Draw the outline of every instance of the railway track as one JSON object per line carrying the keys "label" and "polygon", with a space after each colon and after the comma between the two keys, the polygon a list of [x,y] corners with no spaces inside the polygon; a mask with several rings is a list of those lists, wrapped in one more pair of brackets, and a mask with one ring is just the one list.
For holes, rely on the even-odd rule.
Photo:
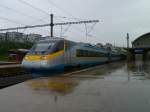
{"label": "railway track", "polygon": [[23,72],[19,72],[15,74],[1,74],[0,77],[0,89],[10,86],[16,84],[23,82],[27,80],[32,79],[32,77],[29,73]]}

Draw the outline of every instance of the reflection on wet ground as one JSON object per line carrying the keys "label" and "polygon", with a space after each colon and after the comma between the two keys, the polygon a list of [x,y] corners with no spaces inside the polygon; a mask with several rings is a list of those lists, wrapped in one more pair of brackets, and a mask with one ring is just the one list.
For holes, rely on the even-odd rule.
{"label": "reflection on wet ground", "polygon": [[54,78],[47,78],[32,80],[27,82],[28,86],[30,86],[33,90],[40,91],[46,91],[50,92],[51,91],[53,93],[58,93],[63,94],[61,95],[67,94],[71,92],[72,92],[73,88],[77,85],[77,82],[75,80],[68,78],[63,78],[63,79],[56,77],[52,77]]}
{"label": "reflection on wet ground", "polygon": [[0,111],[15,112],[57,112],[149,112],[150,110],[150,79],[149,81],[150,75],[149,62],[145,62],[137,61],[138,62],[127,63],[123,62],[115,63],[99,66],[84,70],[79,71],[81,72],[65,73],[64,75],[58,76],[47,77],[36,79],[30,80],[26,82],[10,87],[3,89],[0,93]]}
{"label": "reflection on wet ground", "polygon": [[71,90],[81,82],[85,80],[87,80],[91,81],[94,79],[99,79],[107,81],[113,81],[126,82],[136,81],[149,80],[150,76],[150,63],[148,62],[137,61],[137,62],[126,63],[124,62],[112,64],[104,65],[99,66],[90,68],[83,70],[75,72],[68,73],[61,75],[49,77],[35,79],[27,82],[28,86],[37,91],[50,91],[54,92],[63,93],[61,94],[72,92]]}

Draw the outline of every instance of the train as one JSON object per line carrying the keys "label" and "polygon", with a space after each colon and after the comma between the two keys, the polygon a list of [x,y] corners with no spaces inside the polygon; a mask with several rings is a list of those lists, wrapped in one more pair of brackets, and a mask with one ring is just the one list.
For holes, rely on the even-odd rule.
{"label": "train", "polygon": [[116,51],[111,49],[110,47],[106,48],[98,47],[96,45],[92,45],[88,43],[76,42],[72,41],[62,38],[52,37],[54,38],[50,38],[42,40],[41,40],[34,44],[33,46],[25,56],[23,59],[21,66],[24,68],[31,71],[40,71],[59,70],[63,70],[68,67],[74,67],[89,66],[107,63],[110,62],[117,61],[122,59],[125,57],[125,53],[120,52],[116,52]]}

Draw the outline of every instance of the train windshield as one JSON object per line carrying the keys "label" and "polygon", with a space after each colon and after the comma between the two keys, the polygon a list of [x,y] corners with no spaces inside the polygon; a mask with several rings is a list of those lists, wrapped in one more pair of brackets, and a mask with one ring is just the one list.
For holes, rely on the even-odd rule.
{"label": "train windshield", "polygon": [[53,41],[51,42],[41,42],[34,45],[29,53],[30,54],[48,54],[48,51],[52,50],[51,49],[55,44],[55,42]]}
{"label": "train windshield", "polygon": [[37,44],[35,48],[35,51],[45,51],[51,48],[55,43],[39,43],[41,44]]}

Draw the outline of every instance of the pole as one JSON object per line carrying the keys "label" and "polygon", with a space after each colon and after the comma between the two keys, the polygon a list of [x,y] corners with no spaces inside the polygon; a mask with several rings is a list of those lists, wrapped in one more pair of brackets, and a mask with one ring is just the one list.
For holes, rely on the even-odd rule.
{"label": "pole", "polygon": [[129,48],[129,33],[127,33],[127,48]]}
{"label": "pole", "polygon": [[50,22],[51,20],[50,25],[50,29],[51,35],[49,36],[53,37],[53,25],[54,27],[53,18],[53,14],[50,14]]}

